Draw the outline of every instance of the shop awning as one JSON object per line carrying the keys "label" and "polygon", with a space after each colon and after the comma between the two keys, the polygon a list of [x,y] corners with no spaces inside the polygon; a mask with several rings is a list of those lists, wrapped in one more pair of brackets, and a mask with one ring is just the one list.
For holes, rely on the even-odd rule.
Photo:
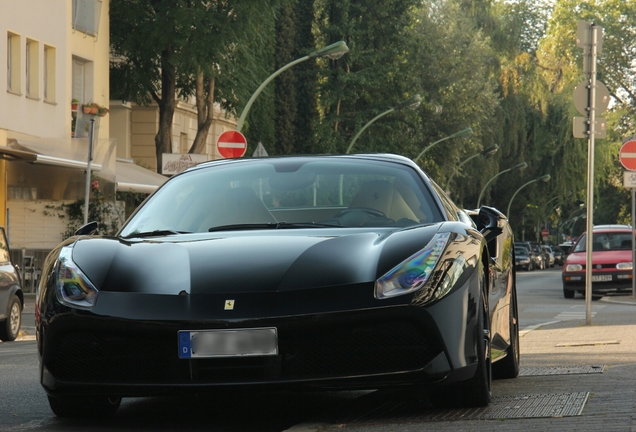
{"label": "shop awning", "polygon": [[132,160],[124,159],[117,159],[116,164],[116,184],[118,192],[129,192],[152,193],[168,179],[167,177],[137,165]]}
{"label": "shop awning", "polygon": [[[32,151],[0,146],[0,159],[3,159],[11,161],[20,161],[37,164],[44,164],[70,168],[87,169],[87,162],[51,156],[38,153]],[[96,171],[101,171],[101,164],[91,163],[91,170]]]}

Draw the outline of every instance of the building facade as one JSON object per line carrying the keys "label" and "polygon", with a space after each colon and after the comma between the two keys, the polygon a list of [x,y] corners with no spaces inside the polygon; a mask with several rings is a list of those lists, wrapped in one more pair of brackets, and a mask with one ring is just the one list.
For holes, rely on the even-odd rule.
{"label": "building facade", "polygon": [[[168,178],[157,173],[154,138],[158,129],[158,107],[137,105],[109,99],[109,0],[2,0],[0,7],[0,33],[7,43],[0,43],[0,57],[7,65],[0,69],[0,225],[6,228],[14,259],[19,263],[36,267],[68,231],[68,221],[61,217],[61,206],[84,199],[92,181],[97,179],[101,191],[114,201],[116,192],[152,192]],[[222,132],[236,128],[236,119],[229,117],[217,104],[204,155],[189,155],[188,151],[196,134],[196,107],[181,100],[174,115],[172,157],[179,160],[177,171],[190,164],[221,158],[216,148],[216,140]]]}

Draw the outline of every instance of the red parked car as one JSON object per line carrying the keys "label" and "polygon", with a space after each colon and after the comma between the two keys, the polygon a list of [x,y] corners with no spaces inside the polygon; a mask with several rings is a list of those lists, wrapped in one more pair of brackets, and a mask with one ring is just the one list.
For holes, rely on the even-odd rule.
{"label": "red parked car", "polygon": [[[592,268],[592,294],[597,297],[604,294],[622,292],[631,293],[632,287],[632,252],[634,232],[630,225],[600,225],[594,227],[593,233]],[[562,270],[563,292],[565,298],[573,298],[577,291],[584,295],[585,291],[586,263],[586,236],[584,232],[580,237],[567,258]]]}

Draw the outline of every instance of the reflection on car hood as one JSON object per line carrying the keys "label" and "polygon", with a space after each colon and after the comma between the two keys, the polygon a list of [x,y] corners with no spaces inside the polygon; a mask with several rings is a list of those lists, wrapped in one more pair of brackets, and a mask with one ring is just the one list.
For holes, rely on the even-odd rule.
{"label": "reflection on car hood", "polygon": [[384,229],[312,229],[289,231],[228,232],[204,234],[178,235],[149,239],[125,239],[108,237],[83,237],[76,242],[72,258],[98,289],[102,291],[177,294],[183,291],[193,294],[203,293],[283,291],[369,282],[373,281],[425,246],[441,225],[436,224],[395,231]]}

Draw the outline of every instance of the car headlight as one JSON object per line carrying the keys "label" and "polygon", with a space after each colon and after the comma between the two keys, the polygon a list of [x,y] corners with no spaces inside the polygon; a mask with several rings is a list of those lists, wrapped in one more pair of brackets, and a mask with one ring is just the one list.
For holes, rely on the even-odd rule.
{"label": "car headlight", "polygon": [[616,265],[616,268],[619,270],[631,270],[633,269],[633,265],[632,262],[621,262]]}
{"label": "car headlight", "polygon": [[72,261],[72,246],[66,246],[61,248],[55,270],[57,299],[63,304],[75,308],[88,310],[93,308],[98,295],[98,291],[77,265]]}
{"label": "car headlight", "polygon": [[402,295],[413,292],[420,289],[425,286],[444,251],[449,241],[450,233],[437,233],[427,245],[426,247],[397,266],[376,281],[375,286],[375,294],[376,298],[381,299]]}
{"label": "car headlight", "polygon": [[568,272],[572,272],[581,271],[583,270],[583,266],[579,264],[569,264],[565,267],[565,271]]}

